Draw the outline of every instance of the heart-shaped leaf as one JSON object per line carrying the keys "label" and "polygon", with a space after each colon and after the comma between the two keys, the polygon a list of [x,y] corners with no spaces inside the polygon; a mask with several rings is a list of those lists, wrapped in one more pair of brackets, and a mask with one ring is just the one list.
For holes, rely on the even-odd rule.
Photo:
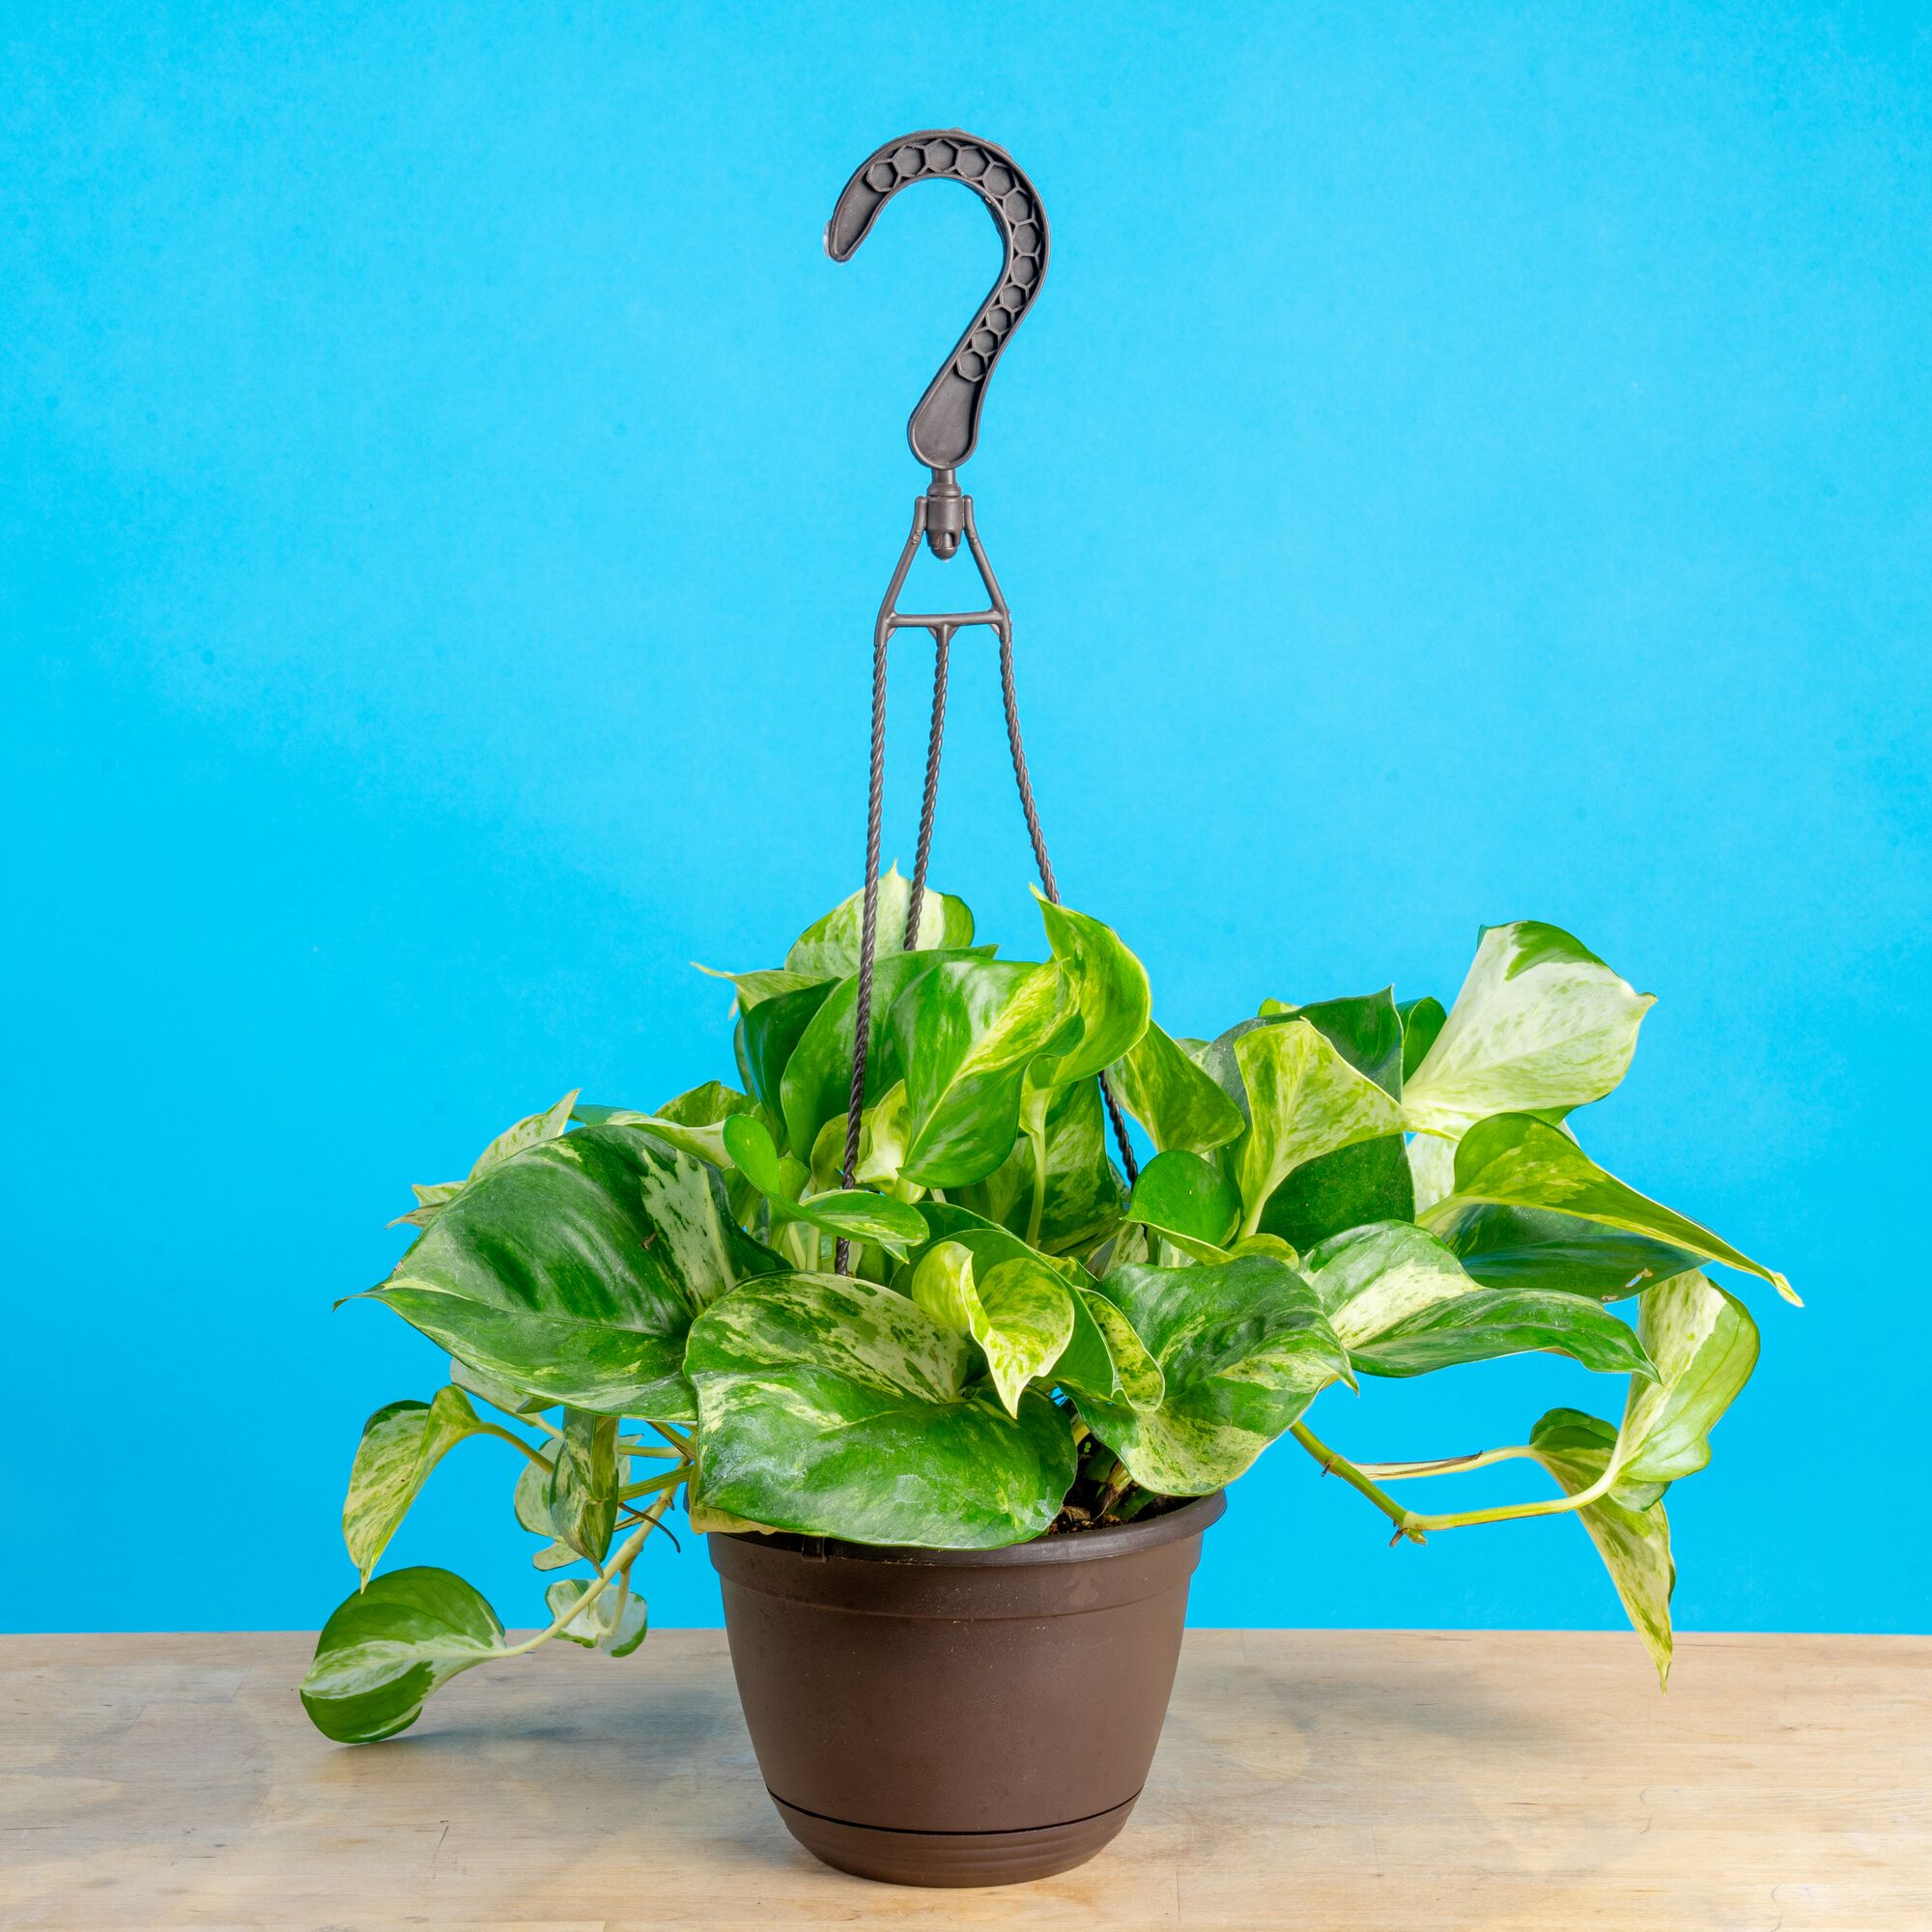
{"label": "heart-shaped leaf", "polygon": [[1482,1122],[1463,1136],[1457,1150],[1454,1193],[1424,1212],[1422,1219],[1433,1231],[1454,1226],[1463,1209],[1475,1203],[1551,1210],[1633,1234],[1761,1277],[1794,1305],[1800,1302],[1785,1277],[1749,1259],[1712,1232],[1634,1190],[1598,1166],[1561,1130],[1525,1114],[1506,1114]]}
{"label": "heart-shaped leaf", "polygon": [[[613,1658],[628,1656],[639,1648],[647,1632],[647,1610],[644,1599],[615,1584],[607,1585],[584,1610],[558,1634],[565,1639],[587,1649],[601,1648]],[[591,1586],[582,1578],[561,1578],[548,1586],[545,1599],[553,1620],[563,1615]]]}
{"label": "heart-shaped leaf", "polygon": [[1073,1293],[1063,1275],[1035,1256],[1016,1256],[994,1264],[977,1280],[972,1250],[955,1240],[930,1245],[911,1276],[911,1298],[941,1326],[969,1337],[980,1350],[1001,1402],[1009,1414],[1017,1415],[1022,1393],[1034,1378],[1046,1377],[1065,1350],[1074,1327]]}
{"label": "heart-shaped leaf", "polygon": [[413,1723],[429,1694],[456,1674],[506,1652],[504,1630],[488,1602],[462,1578],[438,1568],[411,1568],[377,1577],[339,1606],[324,1626],[299,1695],[311,1719],[326,1736],[344,1743],[372,1742],[397,1734]]}
{"label": "heart-shaped leaf", "polygon": [[1561,1212],[1472,1203],[1451,1209],[1435,1221],[1436,1232],[1472,1277],[1490,1288],[1535,1287],[1589,1294],[1603,1301],[1621,1299],[1694,1267],[1699,1258],[1687,1249]]}
{"label": "heart-shaped leaf", "polygon": [[1234,1480],[1300,1415],[1316,1393],[1334,1379],[1352,1380],[1347,1353],[1326,1319],[1313,1286],[1293,1267],[1271,1257],[1252,1254],[1208,1267],[1120,1266],[1099,1285],[1099,1293],[1122,1312],[1163,1374],[1164,1399],[1152,1412],[1081,1396],[1081,1417],[1141,1486],[1164,1494],[1205,1494]]}
{"label": "heart-shaped leaf", "polygon": [[1475,959],[1448,1017],[1403,1091],[1405,1119],[1409,1127],[1454,1137],[1493,1114],[1574,1107],[1604,1096],[1621,1081],[1634,1052],[1639,1025],[1654,997],[1638,993],[1575,938],[1557,927],[1532,921],[1484,929]]}
{"label": "heart-shaped leaf", "polygon": [[[860,890],[808,927],[787,952],[786,970],[819,979],[841,979],[858,973],[863,938],[864,889]],[[964,902],[928,887],[923,895],[920,923],[914,950],[960,949],[973,945],[974,917]],[[905,923],[910,907],[911,883],[894,867],[879,877],[875,910],[874,957],[878,961],[904,951]]]}
{"label": "heart-shaped leaf", "polygon": [[658,1139],[715,1167],[725,1168],[731,1164],[724,1144],[723,1123],[734,1116],[755,1113],[758,1103],[747,1094],[714,1079],[672,1098],[651,1113],[601,1105],[579,1104],[572,1118],[584,1124],[629,1126],[648,1131]]}
{"label": "heart-shaped leaf", "polygon": [[[1630,1621],[1652,1656],[1662,1686],[1667,1685],[1673,1645],[1670,1606],[1676,1575],[1666,1516],[1661,1500],[1637,1509],[1610,1495],[1583,1504],[1577,1513],[1599,1551]],[[1614,1426],[1579,1411],[1557,1408],[1540,1419],[1530,1438],[1531,1451],[1570,1496],[1596,1486],[1617,1442]]]}
{"label": "heart-shaped leaf", "polygon": [[1150,1023],[1151,996],[1146,970],[1112,928],[1093,918],[1054,903],[1035,891],[1049,946],[1060,972],[1065,1007],[1080,1022],[1065,1044],[1039,1057],[1032,1070],[1035,1084],[1042,1090],[1096,1076],[1134,1046]]}
{"label": "heart-shaped leaf", "polygon": [[1150,1021],[1139,1040],[1115,1065],[1110,1075],[1123,1106],[1146,1129],[1159,1153],[1177,1149],[1204,1155],[1236,1139],[1244,1129],[1245,1118],[1239,1106],[1179,1042]]}
{"label": "heart-shaped leaf", "polygon": [[468,1436],[494,1428],[480,1419],[460,1388],[445,1386],[427,1404],[407,1400],[387,1405],[369,1417],[354,1459],[342,1519],[345,1543],[364,1583],[436,1464],[450,1448]]}
{"label": "heart-shaped leaf", "polygon": [[719,1174],[639,1129],[604,1125],[532,1147],[472,1181],[406,1254],[387,1282],[368,1293],[481,1373],[531,1393],[582,1408],[672,1420],[690,1415],[690,1395],[681,1374],[685,1334],[696,1310],[744,1277],[781,1267],[780,1259],[742,1233],[730,1216]]}
{"label": "heart-shaped leaf", "polygon": [[1051,1524],[1076,1471],[1069,1418],[1038,1390],[1027,1389],[1010,1417],[983,1383],[970,1384],[974,1354],[966,1339],[934,1321],[909,1298],[876,1283],[830,1275],[792,1273],[753,1281],[712,1305],[693,1326],[686,1363],[697,1394],[700,1450],[693,1499],[701,1508],[784,1530],[877,1544],[940,1548],[988,1548],[1028,1540]]}
{"label": "heart-shaped leaf", "polygon": [[574,1090],[543,1112],[524,1118],[492,1140],[474,1163],[467,1180],[411,1187],[418,1206],[389,1224],[424,1228],[472,1181],[495,1166],[532,1146],[560,1137],[568,1129],[579,1094]]}
{"label": "heart-shaped leaf", "polygon": [[1352,1145],[1393,1133],[1398,1125],[1398,1103],[1387,1092],[1355,1067],[1319,1028],[1304,1018],[1253,1025],[1233,1041],[1233,1055],[1248,1101],[1249,1128],[1234,1148],[1234,1170],[1244,1207],[1243,1232],[1257,1232],[1269,1199],[1292,1172],[1317,1158]]}
{"label": "heart-shaped leaf", "polygon": [[1132,1191],[1125,1216],[1129,1221],[1149,1228],[1197,1259],[1219,1260],[1219,1251],[1236,1236],[1242,1204],[1238,1190],[1216,1164],[1186,1150],[1175,1149],[1159,1154],[1142,1170]]}
{"label": "heart-shaped leaf", "polygon": [[1538,1350],[1564,1352],[1593,1371],[1656,1377],[1635,1332],[1592,1297],[1540,1289],[1484,1289],[1471,1279],[1445,1245],[1412,1224],[1388,1223],[1354,1230],[1328,1240],[1308,1256],[1307,1270],[1333,1326],[1357,1369],[1385,1377],[1408,1377],[1450,1366]]}
{"label": "heart-shaped leaf", "polygon": [[927,1187],[952,1187],[981,1179],[1007,1159],[1018,1130],[1023,1081],[1031,1063],[1070,1029],[1059,967],[986,960],[950,962],[933,967],[894,1008],[893,1024],[907,1088],[910,1126],[903,1174]]}
{"label": "heart-shaped leaf", "polygon": [[[876,1243],[896,1256],[925,1239],[925,1225],[916,1207],[862,1190],[838,1190],[802,1199],[795,1176],[788,1174],[762,1121],[742,1115],[724,1123],[725,1145],[739,1170],[771,1202],[775,1217],[801,1221],[841,1237]],[[805,1170],[789,1162],[801,1179]]]}

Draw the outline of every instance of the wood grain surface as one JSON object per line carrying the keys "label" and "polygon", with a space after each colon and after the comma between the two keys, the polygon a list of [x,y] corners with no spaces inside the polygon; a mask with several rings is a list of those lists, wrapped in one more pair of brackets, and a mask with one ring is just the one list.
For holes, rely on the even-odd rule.
{"label": "wood grain surface", "polygon": [[1162,1748],[1139,1809],[1121,1839],[1088,1867],[1030,1886],[986,1891],[911,1891],[874,1886],[819,1867],[785,1835],[759,1784],[718,1633],[657,1633],[632,1660],[547,1652],[462,1677],[402,1740],[352,1749],[313,1733],[293,1693],[312,1642],[299,1634],[0,1637],[0,1925],[101,1932],[165,1927],[570,1932],[809,1926],[1295,1927],[1314,1932],[1676,1932],[1677,1927],[1747,1932],[1932,1932],[1932,1639],[1696,1634],[1681,1639],[1673,1690],[1662,1699],[1638,1643],[1623,1634],[1230,1632],[1190,1635]]}

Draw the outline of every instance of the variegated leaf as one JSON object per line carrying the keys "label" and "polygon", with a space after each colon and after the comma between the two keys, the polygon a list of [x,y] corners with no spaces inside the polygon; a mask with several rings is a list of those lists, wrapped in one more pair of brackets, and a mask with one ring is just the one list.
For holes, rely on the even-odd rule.
{"label": "variegated leaf", "polygon": [[353,1463],[342,1519],[345,1545],[364,1583],[438,1462],[459,1441],[492,1427],[481,1420],[460,1389],[445,1385],[429,1404],[405,1400],[388,1405],[368,1417]]}

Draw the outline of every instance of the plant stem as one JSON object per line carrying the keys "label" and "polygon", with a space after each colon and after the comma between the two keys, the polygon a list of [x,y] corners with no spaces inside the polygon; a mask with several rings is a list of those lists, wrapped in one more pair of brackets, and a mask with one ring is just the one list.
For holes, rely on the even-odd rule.
{"label": "plant stem", "polygon": [[654,1430],[675,1447],[682,1457],[690,1459],[693,1449],[693,1439],[671,1424],[647,1419],[647,1426]]}
{"label": "plant stem", "polygon": [[[1599,1499],[1612,1489],[1617,1471],[1610,1463],[1597,1481],[1579,1492],[1547,1499],[1435,1515],[1410,1512],[1376,1485],[1368,1473],[1321,1442],[1303,1424],[1295,1423],[1289,1432],[1323,1465],[1324,1473],[1336,1473],[1382,1511],[1396,1526],[1398,1535],[1421,1544],[1429,1532],[1575,1512]],[[1505,1460],[1520,1450],[1489,1452],[1487,1460]],[[1475,1460],[1450,1459],[1461,1467],[1475,1466]]]}
{"label": "plant stem", "polygon": [[1026,1129],[1034,1156],[1034,1186],[1028,1220],[1027,1243],[1031,1247],[1037,1247],[1040,1236],[1047,1185],[1047,1142],[1043,1117],[1037,1123],[1028,1122]]}
{"label": "plant stem", "polygon": [[487,1422],[482,1423],[477,1433],[484,1434],[500,1439],[519,1449],[532,1462],[546,1468],[550,1466],[548,1460],[540,1451],[525,1439],[507,1429]]}
{"label": "plant stem", "polygon": [[1533,1458],[1534,1452],[1526,1447],[1511,1446],[1432,1461],[1363,1463],[1356,1465],[1363,1474],[1381,1481],[1420,1478],[1436,1475],[1463,1473],[1510,1459]]}
{"label": "plant stem", "polygon": [[674,1468],[656,1477],[620,1488],[616,1494],[619,1501],[628,1501],[636,1497],[673,1488],[690,1474],[692,1465],[687,1462],[680,1462]]}
{"label": "plant stem", "polygon": [[520,1643],[509,1646],[501,1654],[507,1656],[526,1654],[559,1634],[590,1605],[599,1597],[613,1576],[620,1570],[626,1573],[641,1549],[650,1530],[657,1526],[657,1519],[669,1500],[668,1495],[628,1539],[619,1547],[585,1591],[545,1630]]}
{"label": "plant stem", "polygon": [[1405,1536],[1419,1545],[1425,1538],[1416,1526],[1417,1520],[1401,1503],[1381,1490],[1359,1469],[1322,1442],[1303,1423],[1291,1424],[1290,1434],[1322,1467],[1324,1474],[1335,1473],[1382,1511],[1396,1526],[1395,1542]]}

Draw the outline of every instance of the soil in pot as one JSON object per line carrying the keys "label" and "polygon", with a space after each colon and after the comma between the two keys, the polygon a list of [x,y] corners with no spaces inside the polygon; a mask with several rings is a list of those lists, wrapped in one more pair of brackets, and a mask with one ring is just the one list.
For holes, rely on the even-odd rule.
{"label": "soil in pot", "polygon": [[1225,1508],[1218,1493],[1139,1521],[989,1550],[961,1551],[877,1548],[792,1536],[715,1533],[706,1540],[721,1578],[733,1668],[760,1770],[792,1835],[825,1862],[871,1879],[924,1886],[988,1886],[1042,1877],[1085,1862],[1121,1831],[1144,1786],[1169,1701],[1202,1534]]}

